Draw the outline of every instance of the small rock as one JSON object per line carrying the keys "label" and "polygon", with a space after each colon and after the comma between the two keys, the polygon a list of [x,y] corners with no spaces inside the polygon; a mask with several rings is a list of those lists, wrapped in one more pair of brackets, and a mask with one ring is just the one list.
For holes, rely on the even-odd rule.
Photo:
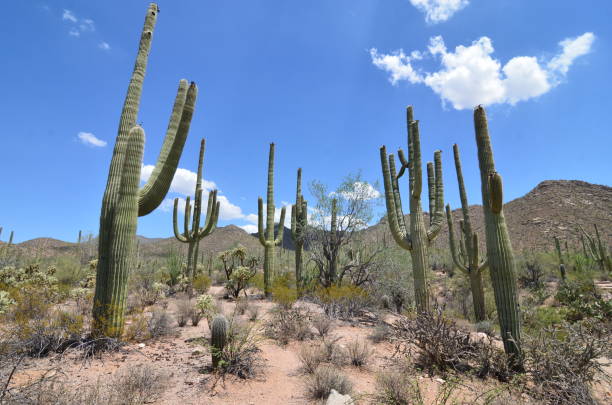
{"label": "small rock", "polygon": [[445,380],[440,378],[436,378],[435,380],[440,383],[442,384],[445,383]]}
{"label": "small rock", "polygon": [[348,395],[342,395],[335,390],[333,388],[326,402],[326,405],[350,405],[354,404],[352,398]]}
{"label": "small rock", "polygon": [[144,343],[141,343],[137,346],[142,349],[143,348],[146,346]]}

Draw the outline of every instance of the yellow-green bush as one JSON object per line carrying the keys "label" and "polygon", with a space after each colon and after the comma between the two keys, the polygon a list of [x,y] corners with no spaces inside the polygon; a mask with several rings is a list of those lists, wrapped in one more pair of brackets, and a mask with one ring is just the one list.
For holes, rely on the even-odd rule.
{"label": "yellow-green bush", "polygon": [[212,281],[210,277],[204,274],[200,274],[194,278],[193,283],[193,287],[195,291],[201,294],[202,294],[206,293],[209,289],[212,283]]}
{"label": "yellow-green bush", "polygon": [[287,309],[291,308],[296,301],[298,297],[297,290],[296,290],[284,285],[280,284],[272,287],[272,293],[273,301],[283,308]]}
{"label": "yellow-green bush", "polygon": [[315,292],[315,296],[323,307],[327,315],[331,317],[338,317],[345,318],[352,317],[369,304],[370,297],[366,290],[360,287],[353,285],[346,285],[340,286],[334,285],[327,288],[321,288]]}

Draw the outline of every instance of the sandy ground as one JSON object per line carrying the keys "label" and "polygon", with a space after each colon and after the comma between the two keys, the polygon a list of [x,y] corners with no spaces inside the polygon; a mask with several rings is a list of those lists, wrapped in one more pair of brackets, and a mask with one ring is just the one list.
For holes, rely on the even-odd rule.
{"label": "sandy ground", "polygon": [[[105,354],[102,358],[85,361],[66,358],[62,362],[62,370],[67,380],[76,386],[85,383],[93,383],[108,376],[129,365],[150,364],[168,375],[169,387],[154,404],[210,404],[281,405],[314,404],[305,394],[305,376],[300,370],[300,362],[297,355],[301,346],[312,342],[292,342],[285,346],[280,346],[274,341],[263,338],[260,344],[263,366],[260,374],[256,379],[243,380],[231,375],[213,385],[213,375],[203,370],[212,362],[207,348],[191,339],[211,336],[205,318],[197,327],[191,326],[178,328],[178,336],[148,341],[143,344],[133,343],[126,346],[119,352]],[[353,398],[360,404],[371,403],[371,395],[375,390],[375,377],[377,373],[390,368],[394,347],[390,342],[371,344],[373,351],[369,364],[361,368],[346,366],[341,370],[350,378],[354,388]],[[352,325],[346,322],[337,321],[331,335],[339,337],[341,345],[355,339],[366,339],[372,332],[372,327],[357,323]],[[418,380],[424,394],[426,404],[433,403],[440,386],[445,383],[441,378],[420,376]],[[50,365],[51,359],[27,360],[26,369],[14,378],[16,383],[24,382],[27,377],[34,377]],[[470,400],[472,389],[484,391],[494,388],[496,383],[490,379],[486,383],[475,379],[468,382],[472,388],[459,387],[454,395],[455,399]],[[260,307],[260,317],[264,319],[274,303],[255,299],[249,303]],[[598,390],[605,400],[612,399],[608,387],[600,387]],[[223,300],[223,311],[227,314],[232,314],[234,304]],[[218,297],[222,295],[222,287],[212,287],[210,292]],[[168,310],[171,314],[176,308],[174,299],[168,299]],[[243,315],[245,323],[248,315]],[[315,305],[312,310],[318,310]]]}

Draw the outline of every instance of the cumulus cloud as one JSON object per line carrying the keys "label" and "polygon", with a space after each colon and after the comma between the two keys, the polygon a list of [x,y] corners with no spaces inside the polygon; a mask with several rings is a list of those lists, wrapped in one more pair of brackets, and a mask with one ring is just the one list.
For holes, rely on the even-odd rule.
{"label": "cumulus cloud", "polygon": [[100,139],[96,137],[93,133],[85,132],[79,132],[77,136],[78,138],[83,144],[94,147],[103,147],[107,145],[107,142]]}
{"label": "cumulus cloud", "polygon": [[412,5],[425,14],[425,19],[427,23],[434,24],[446,21],[457,12],[469,4],[469,0],[410,0]]}
{"label": "cumulus cloud", "polygon": [[107,51],[111,49],[110,45],[106,42],[103,41],[99,43],[98,47],[103,50]]}
{"label": "cumulus cloud", "polygon": [[239,226],[248,233],[251,234],[259,232],[258,231],[258,229],[257,225],[249,224],[245,225]]}
{"label": "cumulus cloud", "polygon": [[[77,18],[76,14],[72,11],[64,8],[62,16],[62,20],[67,22],[70,26],[68,34],[73,37],[78,38],[84,33],[90,33],[96,30],[95,26],[95,22],[91,19],[87,18]],[[99,48],[107,51],[110,50],[110,45],[103,41],[98,45]]]}
{"label": "cumulus cloud", "polygon": [[431,38],[426,55],[440,61],[440,69],[432,72],[419,72],[412,66],[413,62],[424,58],[424,53],[412,52],[410,56],[405,55],[402,49],[388,54],[381,54],[374,48],[370,50],[372,62],[376,67],[389,73],[389,81],[394,85],[403,79],[412,84],[423,83],[440,96],[443,102],[450,102],[454,108],[459,110],[473,107],[479,104],[487,105],[505,103],[513,105],[518,102],[534,98],[546,93],[562,82],[575,60],[579,57],[589,53],[595,38],[593,33],[588,32],[575,38],[568,38],[560,42],[561,51],[546,63],[532,56],[518,56],[511,59],[504,65],[492,56],[494,49],[491,39],[484,36],[467,46],[459,45],[452,51],[448,51],[441,35]]}
{"label": "cumulus cloud", "polygon": [[[170,187],[170,192],[172,192],[184,195],[190,195],[194,192],[197,180],[197,173],[181,168],[177,168]],[[146,182],[152,174],[154,169],[154,165],[143,165],[141,172],[141,181]],[[214,182],[202,179],[202,185],[203,193],[206,194],[217,187]]]}

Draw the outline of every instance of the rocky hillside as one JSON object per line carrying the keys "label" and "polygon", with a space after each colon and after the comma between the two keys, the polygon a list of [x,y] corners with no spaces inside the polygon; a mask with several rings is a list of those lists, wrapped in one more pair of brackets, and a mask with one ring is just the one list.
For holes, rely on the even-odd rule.
{"label": "rocky hillside", "polygon": [[[578,224],[591,231],[593,224],[597,223],[603,238],[612,246],[612,187],[573,180],[549,180],[541,183],[524,196],[508,202],[504,209],[513,245],[516,250],[531,249],[551,249],[553,245],[552,236],[557,236],[575,246],[579,243]],[[260,254],[261,247],[257,239],[257,234],[249,234],[235,225],[229,225],[217,229],[214,233],[201,242],[201,251],[217,253],[241,244],[254,254]],[[24,254],[46,257],[63,254],[73,251],[77,248],[76,244],[48,238],[38,238],[18,244],[17,248]],[[140,254],[146,257],[164,257],[171,248],[185,249],[186,245],[178,242],[173,238],[147,238],[139,236],[140,244]],[[390,235],[385,219],[364,231],[364,238],[375,243],[394,243]],[[475,230],[483,232],[482,206],[474,205],[469,208]],[[441,233],[434,246],[445,249],[448,245],[446,220]],[[289,230],[286,227],[283,242],[284,249],[293,249]],[[84,249],[95,254],[95,238],[90,245],[84,243]],[[459,210],[454,209],[454,218],[457,223],[461,216]]]}

